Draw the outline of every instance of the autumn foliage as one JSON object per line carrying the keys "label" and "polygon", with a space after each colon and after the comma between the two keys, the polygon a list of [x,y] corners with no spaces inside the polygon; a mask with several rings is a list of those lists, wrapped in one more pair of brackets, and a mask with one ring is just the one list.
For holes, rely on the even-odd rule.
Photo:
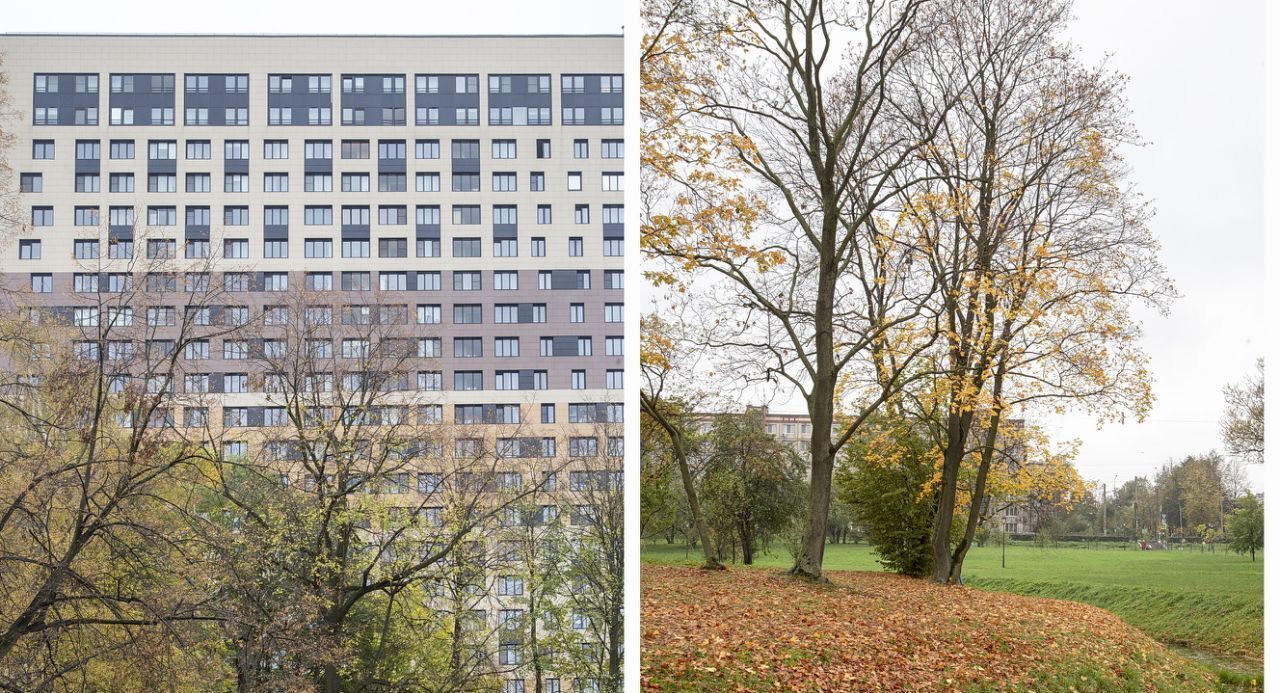
{"label": "autumn foliage", "polygon": [[765,570],[741,569],[711,574],[693,568],[645,565],[642,570],[642,688],[647,691],[698,690],[793,690],[812,691],[903,690],[1212,690],[1214,682],[1187,662],[1106,611],[1073,602],[1023,597],[941,585],[884,573],[827,572],[832,585],[801,584]]}

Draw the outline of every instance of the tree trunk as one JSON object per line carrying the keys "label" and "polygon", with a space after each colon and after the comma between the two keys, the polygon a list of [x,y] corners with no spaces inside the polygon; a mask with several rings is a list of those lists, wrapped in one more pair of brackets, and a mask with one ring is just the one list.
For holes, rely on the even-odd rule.
{"label": "tree trunk", "polygon": [[935,582],[946,584],[950,580],[951,564],[950,532],[953,522],[956,497],[956,488],[960,467],[965,452],[964,439],[967,428],[964,424],[967,414],[953,412],[948,415],[947,444],[944,454],[942,476],[940,484],[933,534],[933,551],[934,565],[933,578]]}
{"label": "tree trunk", "polygon": [[748,522],[744,521],[739,523],[739,528],[742,545],[743,565],[753,565],[754,550],[752,534],[750,530],[750,526]]}
{"label": "tree trunk", "polygon": [[[820,384],[816,382],[810,404],[812,428],[810,446],[812,460],[809,499],[809,519],[808,526],[796,564],[791,571],[793,575],[812,580],[821,580],[831,493],[830,489],[833,469],[833,456],[831,450],[831,430],[833,415],[834,380],[830,379]],[[817,358],[822,361],[821,346]],[[830,361],[830,349],[826,361]]]}

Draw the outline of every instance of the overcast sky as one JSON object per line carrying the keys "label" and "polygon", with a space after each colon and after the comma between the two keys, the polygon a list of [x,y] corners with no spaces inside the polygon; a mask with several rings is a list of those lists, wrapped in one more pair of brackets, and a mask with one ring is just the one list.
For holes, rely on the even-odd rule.
{"label": "overcast sky", "polygon": [[620,33],[625,16],[622,2],[615,0],[557,0],[548,3],[513,0],[482,0],[474,2],[350,0],[220,0],[215,3],[176,3],[171,0],[125,0],[118,2],[69,0],[56,6],[56,11],[40,3],[6,3],[2,32],[254,33],[482,34],[563,33]]}
{"label": "overcast sky", "polygon": [[[1128,92],[1135,127],[1150,146],[1128,152],[1133,181],[1157,209],[1151,227],[1163,245],[1162,259],[1182,295],[1167,317],[1144,315],[1145,348],[1151,357],[1157,403],[1147,423],[1109,426],[1100,431],[1083,417],[1063,417],[1051,429],[1059,438],[1080,438],[1084,444],[1077,464],[1085,477],[1109,484],[1148,473],[1173,458],[1222,448],[1218,424],[1222,410],[1221,386],[1251,372],[1254,359],[1264,354],[1262,222],[1263,210],[1263,39],[1262,2],[1242,0],[1209,4],[1196,0],[1078,0],[1070,37],[1093,60],[1109,55],[1112,67],[1131,76]],[[1256,489],[1261,490],[1262,472],[1260,465],[1250,475]]]}

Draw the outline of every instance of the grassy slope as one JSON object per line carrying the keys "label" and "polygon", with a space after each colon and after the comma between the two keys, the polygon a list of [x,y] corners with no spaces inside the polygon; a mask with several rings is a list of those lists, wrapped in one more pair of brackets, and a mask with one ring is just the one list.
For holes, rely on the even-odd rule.
{"label": "grassy slope", "polygon": [[[1007,547],[1007,567],[1000,568],[1000,546],[974,547],[966,561],[966,584],[978,588],[1036,596],[1073,600],[1105,608],[1157,639],[1244,660],[1261,668],[1263,613],[1262,561],[1251,562],[1247,556],[1193,551],[1142,552],[1115,548],[1042,548],[1020,545]],[[828,570],[877,570],[881,568],[867,545],[828,546],[825,563]],[[686,560],[684,548],[646,543],[641,556],[646,562],[675,563],[696,563],[696,554]],[[791,557],[775,551],[758,562],[765,567],[788,567]]]}
{"label": "grassy slope", "polygon": [[752,690],[772,689],[816,691],[856,690],[1199,691],[1218,688],[1206,670],[1178,656],[1106,612],[1085,605],[937,585],[883,573],[828,572],[832,585],[805,584],[770,570],[733,569],[709,573],[695,568],[647,564],[642,567],[642,687],[655,691]]}

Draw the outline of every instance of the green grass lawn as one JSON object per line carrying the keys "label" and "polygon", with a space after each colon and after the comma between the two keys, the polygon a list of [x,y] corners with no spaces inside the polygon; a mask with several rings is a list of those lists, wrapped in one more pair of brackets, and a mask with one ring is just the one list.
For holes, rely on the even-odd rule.
{"label": "green grass lawn", "polygon": [[[965,562],[965,583],[974,588],[1077,601],[1105,608],[1160,641],[1228,658],[1226,667],[1260,675],[1262,657],[1263,615],[1263,561],[1221,551],[1210,553],[1194,549],[1143,552],[1131,549],[1066,546],[1043,548],[1020,544],[1006,546],[1006,566],[1001,568],[1001,546],[973,547]],[[828,545],[823,566],[830,570],[882,570],[868,545]],[[699,554],[684,547],[645,542],[642,547],[642,561],[655,563],[698,564]],[[790,568],[791,558],[785,551],[775,550],[760,557],[756,565],[769,568]]]}

